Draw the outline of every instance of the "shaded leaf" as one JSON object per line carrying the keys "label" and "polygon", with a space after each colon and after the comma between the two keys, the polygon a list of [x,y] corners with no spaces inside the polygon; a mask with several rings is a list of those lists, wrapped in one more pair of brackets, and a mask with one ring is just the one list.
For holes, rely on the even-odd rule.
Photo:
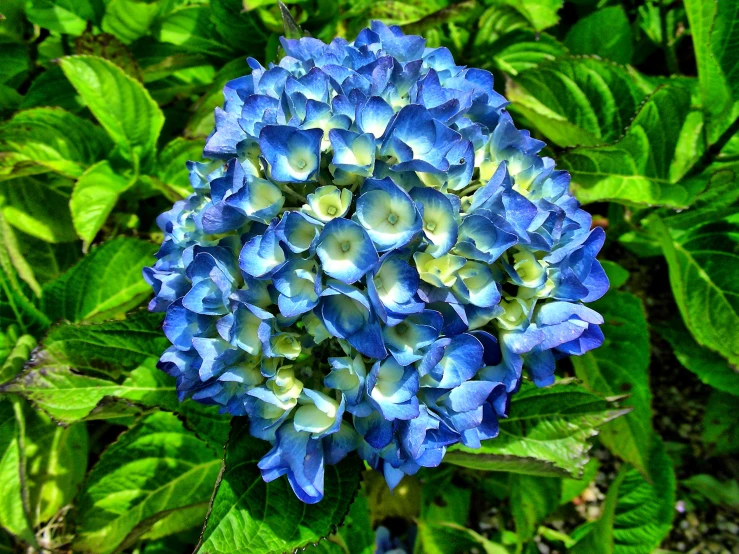
{"label": "shaded leaf", "polygon": [[519,541],[524,542],[531,540],[535,535],[540,523],[559,506],[561,493],[561,480],[557,478],[515,474],[510,475],[511,490],[510,505]]}
{"label": "shaded leaf", "polygon": [[49,30],[76,36],[82,33],[85,29],[88,21],[94,17],[93,9],[88,0],[30,0],[26,6],[26,15],[31,22]]}
{"label": "shaded leaf", "polygon": [[646,475],[648,464],[646,457],[648,453],[652,434],[651,392],[649,386],[649,368],[650,350],[646,316],[640,299],[634,295],[612,289],[600,300],[590,306],[603,315],[605,321],[602,330],[605,336],[605,342],[601,347],[582,356],[571,358],[576,374],[590,389],[606,396],[629,395],[621,403],[633,409],[630,413],[603,426],[599,439],[614,453]]}
{"label": "shaded leaf", "polygon": [[650,224],[659,239],[669,267],[670,282],[675,299],[686,326],[698,343],[717,352],[728,359],[731,364],[739,364],[739,335],[734,331],[739,325],[739,290],[736,276],[739,271],[739,227],[733,224],[720,222],[707,224],[689,231],[675,238],[661,220],[655,217]]}
{"label": "shaded leaf", "polygon": [[426,554],[463,554],[474,549],[489,554],[508,554],[509,552],[504,546],[494,543],[473,530],[464,527],[458,524],[448,522],[430,523],[419,520],[418,525],[420,538]]}
{"label": "shaded leaf", "polygon": [[577,20],[568,32],[564,42],[568,49],[574,54],[593,54],[623,64],[630,64],[633,51],[633,40],[630,23],[622,6],[614,6],[601,8],[582,18]]}
{"label": "shaded leaf", "polygon": [[706,410],[703,422],[702,440],[708,447],[711,454],[718,455],[733,454],[739,452],[739,418],[736,411],[736,397],[732,395],[718,391],[713,391],[706,404]]}

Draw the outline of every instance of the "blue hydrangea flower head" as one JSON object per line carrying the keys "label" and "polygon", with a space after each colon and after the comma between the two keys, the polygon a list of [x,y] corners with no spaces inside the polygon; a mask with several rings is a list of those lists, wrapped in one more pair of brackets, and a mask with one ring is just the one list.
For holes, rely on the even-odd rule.
{"label": "blue hydrangea flower head", "polygon": [[156,220],[165,236],[155,264],[143,271],[155,294],[149,309],[165,312],[164,333],[173,345],[161,357],[159,368],[176,378],[179,397],[219,406],[224,413],[249,418],[250,432],[273,446],[258,465],[266,482],[285,475],[299,499],[311,504],[323,498],[324,468],[353,452],[383,474],[390,487],[421,468],[439,466],[449,446],[460,444],[473,448],[498,436],[499,420],[507,417],[510,400],[526,377],[540,387],[553,384],[556,360],[588,351],[602,344],[601,315],[584,305],[603,296],[609,284],[597,257],[605,236],[568,192],[569,174],[555,169],[554,161],[538,155],[545,144],[516,128],[489,72],[456,65],[447,48],[426,48],[424,38],[404,35],[399,28],[375,21],[352,42],[338,38],[328,44],[312,38],[281,41],[286,56],[266,67],[249,58],[250,74],[227,83],[202,162],[189,162],[193,193]]}

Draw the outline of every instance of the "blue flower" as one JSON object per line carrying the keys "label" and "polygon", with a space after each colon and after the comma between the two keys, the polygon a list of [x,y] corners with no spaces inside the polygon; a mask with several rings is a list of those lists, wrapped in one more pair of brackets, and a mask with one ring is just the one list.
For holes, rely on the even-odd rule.
{"label": "blue flower", "polygon": [[323,133],[320,129],[301,130],[285,125],[267,125],[261,131],[259,137],[259,145],[263,155],[269,165],[270,175],[273,179],[280,182],[299,183],[314,180],[318,172],[320,160],[320,146]]}
{"label": "blue flower", "polygon": [[554,383],[557,359],[586,352],[602,344],[601,316],[584,305],[603,296],[609,281],[596,257],[606,237],[569,192],[569,175],[540,153],[545,144],[516,128],[488,71],[456,65],[448,48],[427,48],[424,38],[404,35],[399,27],[374,22],[351,42],[339,37],[328,44],[313,38],[280,40],[287,56],[266,67],[249,57],[250,74],[228,82],[203,153],[208,161],[188,163],[193,193],[156,219],[165,238],[153,264],[143,274],[155,293],[148,308],[165,313],[163,331],[171,343],[157,365],[175,378],[179,397],[219,406],[224,413],[248,418],[250,434],[273,445],[258,465],[266,482],[285,475],[297,497],[310,504],[322,500],[324,469],[354,450],[394,488],[404,476],[439,465],[452,444],[475,448],[499,435],[499,419],[507,416],[511,398],[526,377],[540,387]]}

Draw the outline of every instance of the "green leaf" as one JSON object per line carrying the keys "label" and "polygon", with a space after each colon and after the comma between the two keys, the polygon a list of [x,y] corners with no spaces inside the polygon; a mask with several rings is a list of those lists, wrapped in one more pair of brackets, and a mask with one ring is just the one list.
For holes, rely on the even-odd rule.
{"label": "green leaf", "polygon": [[61,366],[81,372],[117,378],[120,374],[134,369],[150,357],[158,357],[170,344],[161,331],[162,314],[146,312],[142,310],[128,315],[125,319],[89,325],[78,325],[64,324],[54,327],[43,341],[43,349],[36,354],[37,364],[44,366]]}
{"label": "green leaf", "polygon": [[560,500],[559,501],[560,505],[568,504],[578,497],[587,489],[594,480],[600,467],[600,463],[597,458],[591,458],[584,468],[582,479],[572,479],[566,478],[561,480],[562,484]]}
{"label": "green leaf", "polygon": [[[91,56],[71,56],[60,59],[61,67],[67,77],[86,103],[89,109],[116,144],[124,158],[138,167],[139,162],[143,168],[154,159],[156,145],[164,120],[164,115],[144,87],[117,66],[107,60]],[[136,3],[141,7],[148,4]]]}
{"label": "green leaf", "polygon": [[532,26],[536,31],[540,31],[556,25],[559,20],[558,11],[563,7],[564,0],[494,0],[494,3],[511,6],[519,12]]}
{"label": "green leaf", "polygon": [[[13,164],[24,163],[35,163],[47,169],[72,178],[77,178],[91,165],[104,157],[111,150],[111,143],[100,128],[89,122],[59,108],[34,108],[16,113],[12,119],[0,126],[0,148],[5,152],[12,152],[16,154],[12,159]],[[12,170],[13,166],[3,163],[0,172],[6,174]]]}
{"label": "green leaf", "polygon": [[622,5],[599,8],[589,15],[577,20],[568,32],[564,42],[568,49],[574,54],[591,54],[623,64],[630,64],[633,51],[633,39],[630,24]]}
{"label": "green leaf", "polygon": [[717,352],[728,359],[730,364],[739,365],[739,335],[735,331],[739,326],[739,284],[736,279],[739,269],[739,227],[733,224],[718,222],[705,225],[689,231],[676,238],[669,231],[661,220],[655,217],[650,223],[659,239],[669,267],[670,284],[685,325],[699,344]]}
{"label": "green leaf", "polygon": [[519,541],[524,542],[531,540],[535,535],[540,522],[556,510],[560,503],[561,489],[561,480],[557,478],[515,474],[510,474],[511,494],[510,501],[512,513]]}
{"label": "green leaf", "polygon": [[190,399],[183,402],[176,407],[177,414],[183,422],[186,428],[194,433],[197,437],[205,442],[218,451],[222,451],[228,440],[231,422],[231,415],[220,413],[220,406],[205,405]]}
{"label": "green leaf", "polygon": [[318,541],[330,534],[333,527],[340,524],[349,509],[359,487],[362,465],[358,457],[351,455],[337,465],[326,466],[324,498],[314,505],[303,504],[295,495],[284,477],[268,483],[263,482],[257,462],[269,449],[269,444],[249,435],[248,424],[235,417],[224,461],[224,468],[213,498],[210,512],[204,528],[198,552],[211,554],[224,553],[279,553],[299,548]]}
{"label": "green leaf", "polygon": [[567,49],[553,37],[545,33],[536,33],[527,29],[520,29],[504,34],[480,52],[475,51],[474,64],[480,67],[492,69],[496,68],[514,77],[524,71],[566,55]]}
{"label": "green leaf", "polygon": [[686,0],[684,3],[690,26],[694,48],[701,93],[702,105],[706,120],[708,140],[709,144],[714,144],[739,116],[739,78],[739,56],[735,55],[739,37],[739,27],[733,24],[739,17],[739,4],[732,0]]}
{"label": "green leaf", "polygon": [[259,19],[257,12],[244,10],[243,0],[212,0],[210,4],[212,20],[217,30],[223,38],[225,44],[237,45],[244,51],[257,51],[259,58],[264,50],[254,50],[258,48],[264,49],[271,33],[266,30]]}
{"label": "green leaf", "polygon": [[27,46],[23,44],[3,43],[3,56],[0,56],[0,84],[6,84],[12,88],[17,88],[22,82],[30,68],[30,60]]}
{"label": "green leaf", "polygon": [[22,408],[19,403],[14,403],[5,399],[0,399],[0,481],[3,485],[3,489],[0,495],[0,525],[21,540],[34,546],[36,542],[28,515],[27,500],[27,493],[23,487],[25,476],[25,465],[22,438],[22,420],[18,420],[19,413]]}
{"label": "green leaf", "polygon": [[217,453],[185,430],[180,421],[172,414],[161,412],[150,415],[120,436],[117,441],[106,450],[90,473],[78,501],[80,522],[74,545],[74,551],[102,554],[123,550],[129,547],[158,521],[174,511],[202,504],[209,498],[221,466],[221,460]]}
{"label": "green leaf", "polygon": [[603,426],[599,439],[609,450],[646,474],[648,463],[645,457],[648,453],[652,434],[651,392],[649,388],[649,369],[650,347],[645,311],[640,299],[629,293],[611,290],[600,300],[591,304],[592,308],[602,314],[605,321],[601,328],[606,340],[601,347],[580,357],[573,357],[572,361],[576,374],[588,388],[606,396],[629,395],[621,404],[633,408],[630,413]]}
{"label": "green leaf", "polygon": [[630,277],[630,273],[619,264],[606,260],[599,260],[610,282],[611,289],[617,289],[624,285]]}
{"label": "green leaf", "polygon": [[161,2],[142,2],[134,0],[111,0],[107,3],[102,23],[103,31],[114,35],[125,44],[129,44],[149,33],[150,29],[158,17],[170,9],[172,2],[168,0]]}
{"label": "green leaf", "polygon": [[34,279],[41,285],[55,279],[77,262],[82,256],[81,246],[79,242],[72,242],[56,244],[49,243],[21,232],[17,230],[16,234],[22,255],[29,267]]}
{"label": "green leaf", "polygon": [[16,277],[24,281],[36,296],[40,296],[41,291],[40,286],[29,263],[25,258],[22,252],[15,233],[0,214],[0,266],[6,273],[16,290],[20,291]]}
{"label": "green leaf", "polygon": [[681,481],[682,485],[706,498],[712,503],[716,505],[723,505],[733,508],[739,508],[739,483],[734,479],[729,480],[722,482],[710,475],[704,474],[698,474]]}
{"label": "green leaf", "polygon": [[218,37],[211,19],[211,8],[207,5],[184,6],[172,12],[160,21],[155,32],[156,38],[162,42],[173,44],[183,49],[198,53],[220,56],[227,56],[231,48],[226,47]]}
{"label": "green leaf", "polygon": [[155,367],[155,360],[151,359],[135,369],[120,383],[110,380],[77,373],[63,365],[46,365],[34,366],[6,385],[0,387],[0,391],[14,393],[24,396],[36,406],[60,423],[67,424],[87,419],[106,419],[120,417],[131,413],[130,407],[136,411],[136,406],[157,407],[173,410],[177,407],[176,387],[172,379]]}
{"label": "green leaf", "polygon": [[65,189],[72,183],[64,178],[39,175],[18,178],[8,181],[0,181],[0,204],[3,216],[8,223],[17,229],[42,240],[53,243],[68,242],[77,239],[72,223],[70,213],[67,207],[69,196]]}
{"label": "green leaf", "polygon": [[677,359],[684,367],[692,372],[704,383],[719,390],[739,397],[739,371],[735,368],[730,366],[724,358],[712,351],[698,345],[682,323],[673,321],[668,325],[661,325],[656,328],[659,334],[669,342]]}
{"label": "green leaf", "polygon": [[602,552],[610,554],[640,554],[654,550],[670,532],[674,515],[676,481],[671,460],[665,451],[664,446],[660,439],[655,435],[649,454],[649,474],[652,478],[652,483],[646,481],[642,474],[628,465],[623,465],[616,480],[610,487],[607,494],[604,513],[585,538],[580,541],[571,552],[575,554],[583,554],[593,552]]}
{"label": "green leaf", "polygon": [[439,522],[450,522],[462,525],[466,525],[470,511],[471,489],[456,486],[453,481],[454,472],[448,468],[440,468],[424,479],[424,485],[422,489],[421,510],[420,518],[430,523]]}
{"label": "green leaf", "polygon": [[141,276],[142,268],[153,263],[154,245],[141,240],[126,238],[116,238],[95,248],[82,260],[59,278],[43,287],[42,302],[43,309],[52,321],[64,319],[74,322],[98,320],[109,318],[124,312],[137,305],[148,296],[150,289]]}
{"label": "green leaf", "polygon": [[30,0],[26,5],[26,15],[31,22],[39,26],[55,32],[77,36],[81,34],[87,26],[87,21],[94,18],[94,11],[88,0]]}
{"label": "green leaf", "polygon": [[[561,169],[568,170],[572,174],[573,191],[581,202],[612,201],[630,205],[661,205],[676,208],[683,208],[689,205],[706,186],[704,179],[682,179],[683,175],[673,167],[681,132],[690,109],[690,94],[686,89],[676,86],[664,86],[657,89],[641,107],[622,138],[611,145],[592,147],[577,147],[558,159]],[[678,158],[680,168],[686,165],[683,160]]]}
{"label": "green leaf", "polygon": [[204,141],[200,140],[188,140],[178,137],[166,145],[159,154],[159,161],[157,165],[157,177],[163,182],[176,191],[184,198],[191,193],[191,187],[189,183],[189,173],[186,166],[187,161],[198,161],[202,159],[202,153],[204,145]]}
{"label": "green leaf", "polygon": [[451,448],[444,458],[445,462],[473,469],[492,471],[507,471],[529,475],[579,477],[588,459],[587,454],[591,446],[587,439],[598,434],[598,428],[607,422],[625,413],[625,411],[613,409],[600,396],[574,383],[562,383],[540,389],[531,385],[525,386],[513,397],[509,418],[500,421],[500,433],[498,437],[484,442],[479,449],[456,446]]}
{"label": "green leaf", "polygon": [[703,424],[702,440],[708,447],[711,455],[725,455],[739,452],[739,418],[736,411],[736,397],[719,391],[714,391],[707,401]]}
{"label": "green leaf", "polygon": [[507,88],[507,96],[513,103],[512,108],[532,122],[542,134],[559,146],[572,146],[581,145],[592,146],[614,141],[621,136],[645,95],[644,91],[638,88],[632,76],[622,67],[607,61],[584,57],[566,57],[542,64],[518,74],[513,82]]}
{"label": "green leaf", "polygon": [[60,426],[44,414],[26,409],[25,444],[28,470],[27,475],[29,486],[30,508],[34,526],[38,526],[55,516],[61,508],[71,503],[86,475],[88,450],[88,434],[84,424],[76,424],[66,427]]}
{"label": "green leaf", "polygon": [[77,233],[86,246],[92,242],[108,218],[119,198],[133,184],[134,180],[115,171],[106,159],[90,167],[80,176],[75,185],[70,201],[70,208],[73,222]]}
{"label": "green leaf", "polygon": [[[33,80],[20,105],[23,110],[47,106],[58,107],[70,112],[77,113],[84,109],[84,103],[62,71],[60,67],[56,65],[49,68]],[[107,136],[103,139],[107,141]]]}
{"label": "green leaf", "polygon": [[375,534],[372,528],[367,498],[361,489],[351,505],[349,512],[346,516],[342,525],[337,532],[316,544],[302,550],[311,554],[325,553],[332,554],[375,554]]}
{"label": "green leaf", "polygon": [[30,335],[22,335],[15,340],[13,345],[7,356],[0,364],[0,385],[4,384],[16,376],[22,370],[24,365],[29,359],[33,350],[37,345],[36,339]]}
{"label": "green leaf", "polygon": [[494,543],[478,533],[455,523],[447,522],[431,523],[420,520],[418,524],[419,537],[423,545],[423,553],[428,554],[462,554],[472,551],[480,551],[486,554],[509,554],[508,550],[502,545]]}

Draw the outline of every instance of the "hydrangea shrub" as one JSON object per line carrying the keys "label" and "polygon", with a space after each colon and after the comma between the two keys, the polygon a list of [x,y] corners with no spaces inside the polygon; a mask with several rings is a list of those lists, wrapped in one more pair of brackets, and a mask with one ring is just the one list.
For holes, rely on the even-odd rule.
{"label": "hydrangea shrub", "polygon": [[456,444],[474,448],[498,435],[498,420],[507,416],[510,397],[520,387],[524,371],[537,386],[553,384],[556,360],[597,348],[603,341],[600,315],[584,305],[604,295],[609,283],[596,257],[605,236],[569,192],[569,175],[540,153],[545,144],[515,127],[489,72],[456,65],[447,48],[426,48],[424,38],[404,35],[399,28],[374,22],[351,42],[338,38],[328,44],[312,38],[281,39],[286,56],[267,67],[250,58],[251,74],[231,81],[224,88],[225,102],[203,152],[207,162],[189,162],[193,193],[157,219],[165,237],[155,264],[143,272],[156,294],[148,308],[166,312],[163,330],[172,345],[162,356],[158,367],[177,379],[178,396],[217,406],[230,415],[248,417],[251,434],[274,445],[258,464],[265,482],[286,475],[296,495],[307,504],[322,499],[324,468],[355,451],[394,488],[402,477],[441,463],[448,448]]}

